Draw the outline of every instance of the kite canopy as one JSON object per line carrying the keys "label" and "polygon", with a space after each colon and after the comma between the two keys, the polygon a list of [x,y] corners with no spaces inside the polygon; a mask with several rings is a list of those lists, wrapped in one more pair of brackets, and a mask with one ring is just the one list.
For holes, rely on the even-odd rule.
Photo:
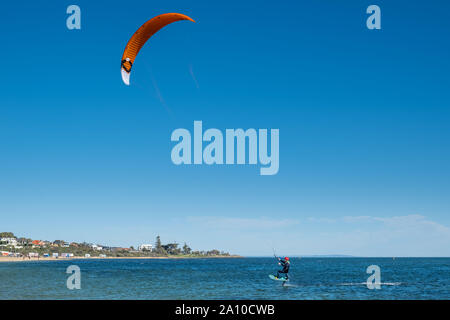
{"label": "kite canopy", "polygon": [[167,25],[177,21],[186,20],[196,22],[188,16],[182,14],[176,13],[167,13],[165,14],[159,15],[149,20],[142,25],[133,35],[128,42],[123,54],[121,62],[121,71],[122,79],[126,85],[130,85],[130,73],[135,59],[140,50],[151,36]]}

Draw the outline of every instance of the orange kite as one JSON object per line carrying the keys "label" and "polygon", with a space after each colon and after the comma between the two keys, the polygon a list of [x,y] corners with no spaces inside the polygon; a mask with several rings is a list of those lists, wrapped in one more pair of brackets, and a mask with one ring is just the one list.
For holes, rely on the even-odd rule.
{"label": "orange kite", "polygon": [[157,16],[149,20],[142,25],[133,35],[128,42],[124,51],[121,62],[121,71],[122,79],[126,85],[130,85],[130,73],[135,59],[138,53],[147,41],[152,36],[161,29],[167,25],[177,21],[186,20],[196,22],[188,16],[182,14],[176,13],[165,13]]}

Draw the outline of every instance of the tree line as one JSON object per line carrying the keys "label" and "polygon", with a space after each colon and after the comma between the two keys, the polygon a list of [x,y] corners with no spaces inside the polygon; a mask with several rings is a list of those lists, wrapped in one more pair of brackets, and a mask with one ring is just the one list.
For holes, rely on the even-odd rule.
{"label": "tree line", "polygon": [[[36,252],[40,254],[49,253],[72,253],[76,256],[83,256],[88,253],[92,256],[97,256],[101,254],[106,254],[109,256],[123,257],[142,256],[200,256],[230,256],[229,253],[221,251],[215,249],[206,251],[193,250],[186,242],[180,247],[177,242],[163,244],[159,235],[157,236],[153,250],[146,250],[138,251],[132,246],[129,248],[111,248],[105,247],[101,250],[93,250],[92,245],[85,242],[79,243],[68,243],[62,240],[56,240],[52,242],[46,242],[45,245],[40,246],[32,244],[32,239],[26,238],[18,238],[11,232],[0,232],[0,238],[15,238],[22,248],[8,248],[15,252],[19,252],[25,254],[32,252]],[[0,242],[0,246],[6,247],[8,244]]]}

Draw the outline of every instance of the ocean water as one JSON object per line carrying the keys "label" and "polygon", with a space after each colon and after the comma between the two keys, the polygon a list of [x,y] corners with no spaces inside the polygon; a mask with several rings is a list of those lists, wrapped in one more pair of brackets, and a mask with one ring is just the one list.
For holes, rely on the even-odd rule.
{"label": "ocean water", "polygon": [[[291,258],[290,282],[284,288],[280,282],[269,279],[268,275],[277,270],[279,266],[274,258],[246,258],[224,259],[213,259],[117,260],[86,260],[23,262],[0,262],[0,299],[450,299],[450,258],[360,258]],[[369,290],[365,284],[369,275],[365,271],[369,265],[379,265],[381,272],[381,290]],[[81,290],[69,290],[65,284],[69,275],[65,271],[69,265],[78,265],[81,271]]]}

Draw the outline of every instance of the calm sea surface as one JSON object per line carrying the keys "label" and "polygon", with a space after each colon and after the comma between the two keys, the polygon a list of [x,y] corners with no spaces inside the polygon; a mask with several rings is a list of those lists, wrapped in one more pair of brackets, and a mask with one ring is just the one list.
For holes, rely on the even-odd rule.
{"label": "calm sea surface", "polygon": [[[112,260],[85,260],[0,263],[0,299],[450,299],[450,258],[360,258],[312,258],[292,259],[291,268],[291,280],[288,286],[282,287],[280,282],[269,280],[268,275],[279,268],[274,258],[239,258],[235,259]],[[66,284],[67,279],[66,268],[71,265],[78,265],[81,270],[81,290],[68,290]],[[366,285],[367,278],[366,269],[370,265],[378,265],[381,269],[381,290],[369,290]]]}

